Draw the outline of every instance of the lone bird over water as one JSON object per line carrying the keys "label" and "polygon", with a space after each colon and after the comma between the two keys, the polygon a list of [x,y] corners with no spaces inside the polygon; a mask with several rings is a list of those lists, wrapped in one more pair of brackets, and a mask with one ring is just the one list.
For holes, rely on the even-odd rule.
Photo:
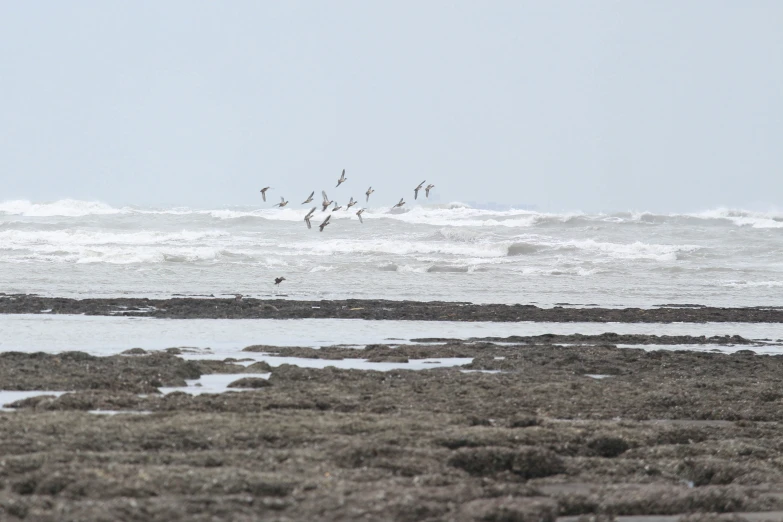
{"label": "lone bird over water", "polygon": [[266,191],[270,189],[268,186],[260,190],[260,192],[262,195],[263,201],[266,202]]}
{"label": "lone bird over water", "polygon": [[324,212],[329,206],[332,202],[328,197],[324,190],[323,192],[322,190],[323,201],[322,206],[322,212]]}
{"label": "lone bird over water", "polygon": [[425,194],[427,198],[429,197],[429,193],[431,189],[435,187],[435,185],[433,184],[429,184],[425,189]]}
{"label": "lone bird over water", "polygon": [[375,191],[371,188],[373,187],[369,187],[367,191],[366,192],[366,203],[367,201],[368,203],[370,195]]}
{"label": "lone bird over water", "polygon": [[281,208],[287,205],[288,203],[282,196],[281,198],[281,202],[274,206],[277,206]]}
{"label": "lone bird over water", "polygon": [[310,219],[316,210],[317,207],[313,207],[304,218],[305,223],[306,222],[308,229],[311,229],[311,224]]}
{"label": "lone bird over water", "polygon": [[414,189],[415,197],[416,200],[418,196],[418,193],[422,188],[426,181],[427,180],[423,181]]}
{"label": "lone bird over water", "polygon": [[341,176],[338,180],[336,187],[338,187],[348,179],[345,176],[345,169],[343,169],[341,175]]}
{"label": "lone bird over water", "polygon": [[363,213],[365,209],[361,209],[357,211],[356,214],[358,217],[361,223],[363,223],[362,214]]}
{"label": "lone bird over water", "polygon": [[304,202],[300,203],[302,204],[306,204],[309,203],[313,201],[314,191],[313,191]]}
{"label": "lone bird over water", "polygon": [[276,278],[275,279],[275,285],[279,285],[282,282],[286,280],[285,277],[278,277]]}
{"label": "lone bird over water", "polygon": [[405,203],[404,198],[401,198],[399,202],[395,205],[394,206],[393,208],[399,208],[406,204]]}
{"label": "lone bird over water", "polygon": [[323,230],[329,223],[329,219],[330,221],[331,214],[326,217],[326,218],[319,227],[320,228],[320,232],[323,232]]}

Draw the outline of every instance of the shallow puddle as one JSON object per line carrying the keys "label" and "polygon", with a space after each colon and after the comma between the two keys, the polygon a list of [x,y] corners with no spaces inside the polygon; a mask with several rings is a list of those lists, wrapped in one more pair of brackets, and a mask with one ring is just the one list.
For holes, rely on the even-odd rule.
{"label": "shallow puddle", "polygon": [[247,391],[251,389],[247,388],[228,388],[229,384],[244,378],[259,378],[268,379],[272,373],[245,373],[243,374],[212,374],[202,375],[200,379],[186,380],[187,386],[181,387],[163,387],[159,388],[161,393],[166,394],[179,391],[193,395],[199,395],[208,393],[217,394],[229,391]]}
{"label": "shallow puddle", "polygon": [[17,411],[12,408],[6,408],[6,405],[23,399],[45,395],[52,395],[58,397],[67,392],[59,391],[20,391],[0,390],[0,411]]}

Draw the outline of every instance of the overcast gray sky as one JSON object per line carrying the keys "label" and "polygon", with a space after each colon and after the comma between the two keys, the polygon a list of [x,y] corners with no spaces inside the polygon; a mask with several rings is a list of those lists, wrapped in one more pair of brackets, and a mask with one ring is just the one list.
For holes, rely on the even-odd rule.
{"label": "overcast gray sky", "polygon": [[436,184],[440,201],[490,201],[534,204],[546,210],[695,210],[719,206],[783,208],[783,1],[442,1],[227,2],[185,1],[93,1],[0,2],[0,200],[98,199],[114,204],[177,204],[199,206],[257,203],[259,188],[268,184],[297,204],[312,190],[333,189],[342,167],[350,180],[339,193],[358,196],[372,183],[379,203],[412,196],[411,189],[424,178]]}

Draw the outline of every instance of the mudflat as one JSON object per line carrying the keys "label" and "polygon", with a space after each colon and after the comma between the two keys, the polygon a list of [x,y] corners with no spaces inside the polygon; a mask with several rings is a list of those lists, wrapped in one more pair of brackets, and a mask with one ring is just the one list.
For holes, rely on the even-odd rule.
{"label": "mudflat", "polygon": [[[77,351],[57,355],[0,353],[0,380],[3,389],[68,391],[60,396],[39,396],[18,401],[0,414],[0,521],[140,520],[149,521],[351,520],[510,521],[602,520],[635,515],[672,515],[659,520],[719,520],[709,513],[735,513],[733,520],[779,520],[783,504],[783,446],[779,440],[783,415],[783,357],[754,354],[752,345],[733,338],[710,339],[708,344],[744,344],[736,354],[616,348],[604,335],[577,338],[540,337],[496,340],[441,340],[439,344],[371,345],[363,349],[254,346],[246,348],[249,360],[260,353],[314,359],[364,358],[377,362],[439,357],[471,357],[474,361],[463,367],[384,371],[313,369],[240,360],[187,361],[177,349],[152,353],[137,349],[112,357],[94,357]],[[158,389],[211,373],[259,375],[238,378],[232,391],[220,394],[157,393]],[[670,339],[645,336],[650,349]],[[119,412],[100,416],[95,410]]]}
{"label": "mudflat", "polygon": [[70,299],[23,294],[0,294],[0,314],[79,314],[190,319],[197,318],[266,318],[289,319],[314,318],[344,318],[386,320],[475,321],[509,322],[522,321],[551,322],[631,322],[640,323],[693,322],[752,322],[783,323],[783,307],[760,307],[726,308],[697,305],[663,305],[648,309],[638,308],[614,308],[557,306],[552,308],[543,308],[533,305],[479,304],[447,302],[398,301],[367,299],[307,301],[276,299],[193,297],[177,297],[169,299],[124,298]]}

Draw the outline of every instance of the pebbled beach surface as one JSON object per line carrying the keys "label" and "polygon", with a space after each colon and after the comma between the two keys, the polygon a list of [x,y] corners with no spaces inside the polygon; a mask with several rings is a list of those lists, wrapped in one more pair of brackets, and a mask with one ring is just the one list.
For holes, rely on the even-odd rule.
{"label": "pebbled beach surface", "polygon": [[79,299],[46,297],[24,294],[0,294],[0,314],[75,314],[117,316],[133,316],[180,319],[215,318],[254,319],[346,318],[380,320],[470,321],[514,322],[521,321],[550,322],[618,322],[629,323],[718,322],[783,323],[783,307],[757,307],[727,308],[696,305],[663,305],[652,308],[607,308],[556,306],[552,308],[541,308],[534,305],[476,304],[438,301],[434,302],[378,300],[339,300],[303,301],[276,299],[193,297],[179,297],[168,299],[112,298]]}
{"label": "pebbled beach surface", "polygon": [[[0,353],[0,388],[7,390],[51,390],[69,393],[25,398],[0,411],[0,521],[142,520],[147,521],[355,520],[504,521],[617,520],[639,521],[780,520],[783,506],[783,448],[779,437],[783,416],[783,357],[754,354],[752,345],[733,354],[617,348],[611,336],[540,336],[486,340],[425,339],[439,344],[369,345],[362,349],[249,346],[247,360],[184,360],[182,348],[151,352],[138,349],[106,358],[80,353]],[[465,366],[416,371],[407,370],[373,371],[269,364],[252,360],[258,354],[332,360],[351,358],[393,362],[438,357],[468,357],[474,360]],[[205,374],[238,375],[230,392],[220,394],[158,393],[161,388],[180,386]],[[644,336],[632,340],[653,347],[684,340]],[[710,344],[745,344],[741,338],[705,339]],[[705,513],[735,514],[722,519]]]}

